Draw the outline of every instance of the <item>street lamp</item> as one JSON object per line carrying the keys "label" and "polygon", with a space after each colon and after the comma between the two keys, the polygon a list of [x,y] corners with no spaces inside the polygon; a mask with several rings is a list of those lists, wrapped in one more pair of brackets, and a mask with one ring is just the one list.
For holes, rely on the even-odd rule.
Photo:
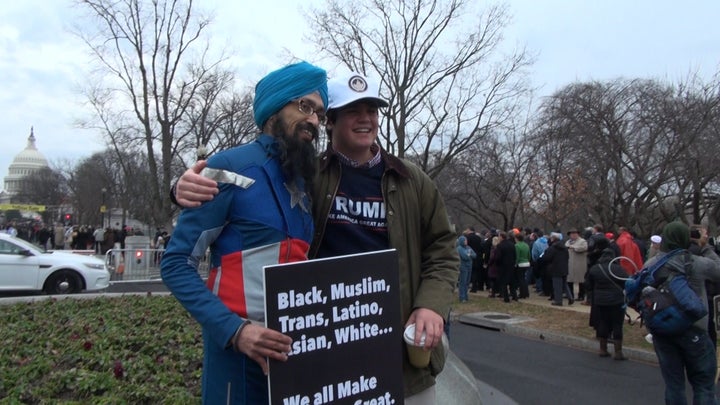
{"label": "street lamp", "polygon": [[105,199],[107,190],[106,188],[102,188],[102,203],[100,208],[102,221],[102,228],[105,229],[105,211],[106,213]]}

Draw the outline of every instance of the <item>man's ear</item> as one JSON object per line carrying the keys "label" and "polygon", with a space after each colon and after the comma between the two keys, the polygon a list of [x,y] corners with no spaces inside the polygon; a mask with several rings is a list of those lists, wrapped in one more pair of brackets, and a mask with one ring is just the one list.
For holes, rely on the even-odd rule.
{"label": "man's ear", "polygon": [[272,128],[277,118],[277,114],[274,114],[268,118],[263,126],[262,131],[263,133],[268,134],[272,134]]}

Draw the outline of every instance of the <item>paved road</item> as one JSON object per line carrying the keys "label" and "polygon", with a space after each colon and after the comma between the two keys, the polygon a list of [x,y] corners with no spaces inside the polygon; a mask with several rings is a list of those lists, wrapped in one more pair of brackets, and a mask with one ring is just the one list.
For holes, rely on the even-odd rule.
{"label": "paved road", "polygon": [[[634,361],[616,361],[606,358],[600,358],[593,352],[574,349],[455,322],[451,326],[450,345],[452,350],[467,366],[479,380],[501,392],[520,404],[584,405],[631,404],[662,404],[664,384],[658,366]],[[490,398],[489,404],[497,403]]]}

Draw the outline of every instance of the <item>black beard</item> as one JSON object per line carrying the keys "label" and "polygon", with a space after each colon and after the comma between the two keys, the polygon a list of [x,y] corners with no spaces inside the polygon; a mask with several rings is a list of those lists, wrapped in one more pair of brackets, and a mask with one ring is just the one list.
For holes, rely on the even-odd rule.
{"label": "black beard", "polygon": [[[304,179],[306,192],[309,198],[312,189],[316,168],[315,158],[316,154],[315,144],[319,135],[318,128],[308,123],[297,124],[292,135],[286,134],[286,126],[282,119],[277,119],[272,128],[273,134],[277,140],[279,148],[279,158],[283,173],[288,180],[293,182],[299,177]],[[303,141],[300,132],[307,131],[313,136],[313,141]]]}

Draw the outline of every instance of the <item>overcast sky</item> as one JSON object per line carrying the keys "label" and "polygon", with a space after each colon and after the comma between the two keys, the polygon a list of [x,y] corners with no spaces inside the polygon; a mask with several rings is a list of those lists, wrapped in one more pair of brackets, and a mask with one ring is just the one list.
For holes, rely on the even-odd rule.
{"label": "overcast sky", "polygon": [[[541,88],[539,95],[547,95],[571,82],[619,78],[652,78],[675,83],[695,71],[707,82],[720,70],[720,24],[716,23],[720,12],[720,0],[691,0],[684,2],[673,0],[507,0],[514,21],[504,30],[506,46],[523,45],[538,55],[531,77],[533,84]],[[0,0],[0,114],[1,120],[0,178],[4,177],[13,158],[24,149],[33,125],[38,150],[44,154],[52,166],[64,159],[77,161],[105,148],[99,133],[73,128],[73,122],[84,113],[83,99],[76,90],[88,63],[85,47],[67,29],[74,15],[67,0]],[[298,9],[297,0],[263,0],[258,2],[219,0],[196,0],[195,4],[204,9],[215,10],[216,17],[212,26],[213,45],[224,46],[237,52],[232,65],[252,84],[268,71],[281,66],[287,59],[280,50],[289,48],[297,56],[313,62],[312,50],[304,48],[302,38],[309,28]],[[308,0],[299,3],[321,5],[323,0]]]}

